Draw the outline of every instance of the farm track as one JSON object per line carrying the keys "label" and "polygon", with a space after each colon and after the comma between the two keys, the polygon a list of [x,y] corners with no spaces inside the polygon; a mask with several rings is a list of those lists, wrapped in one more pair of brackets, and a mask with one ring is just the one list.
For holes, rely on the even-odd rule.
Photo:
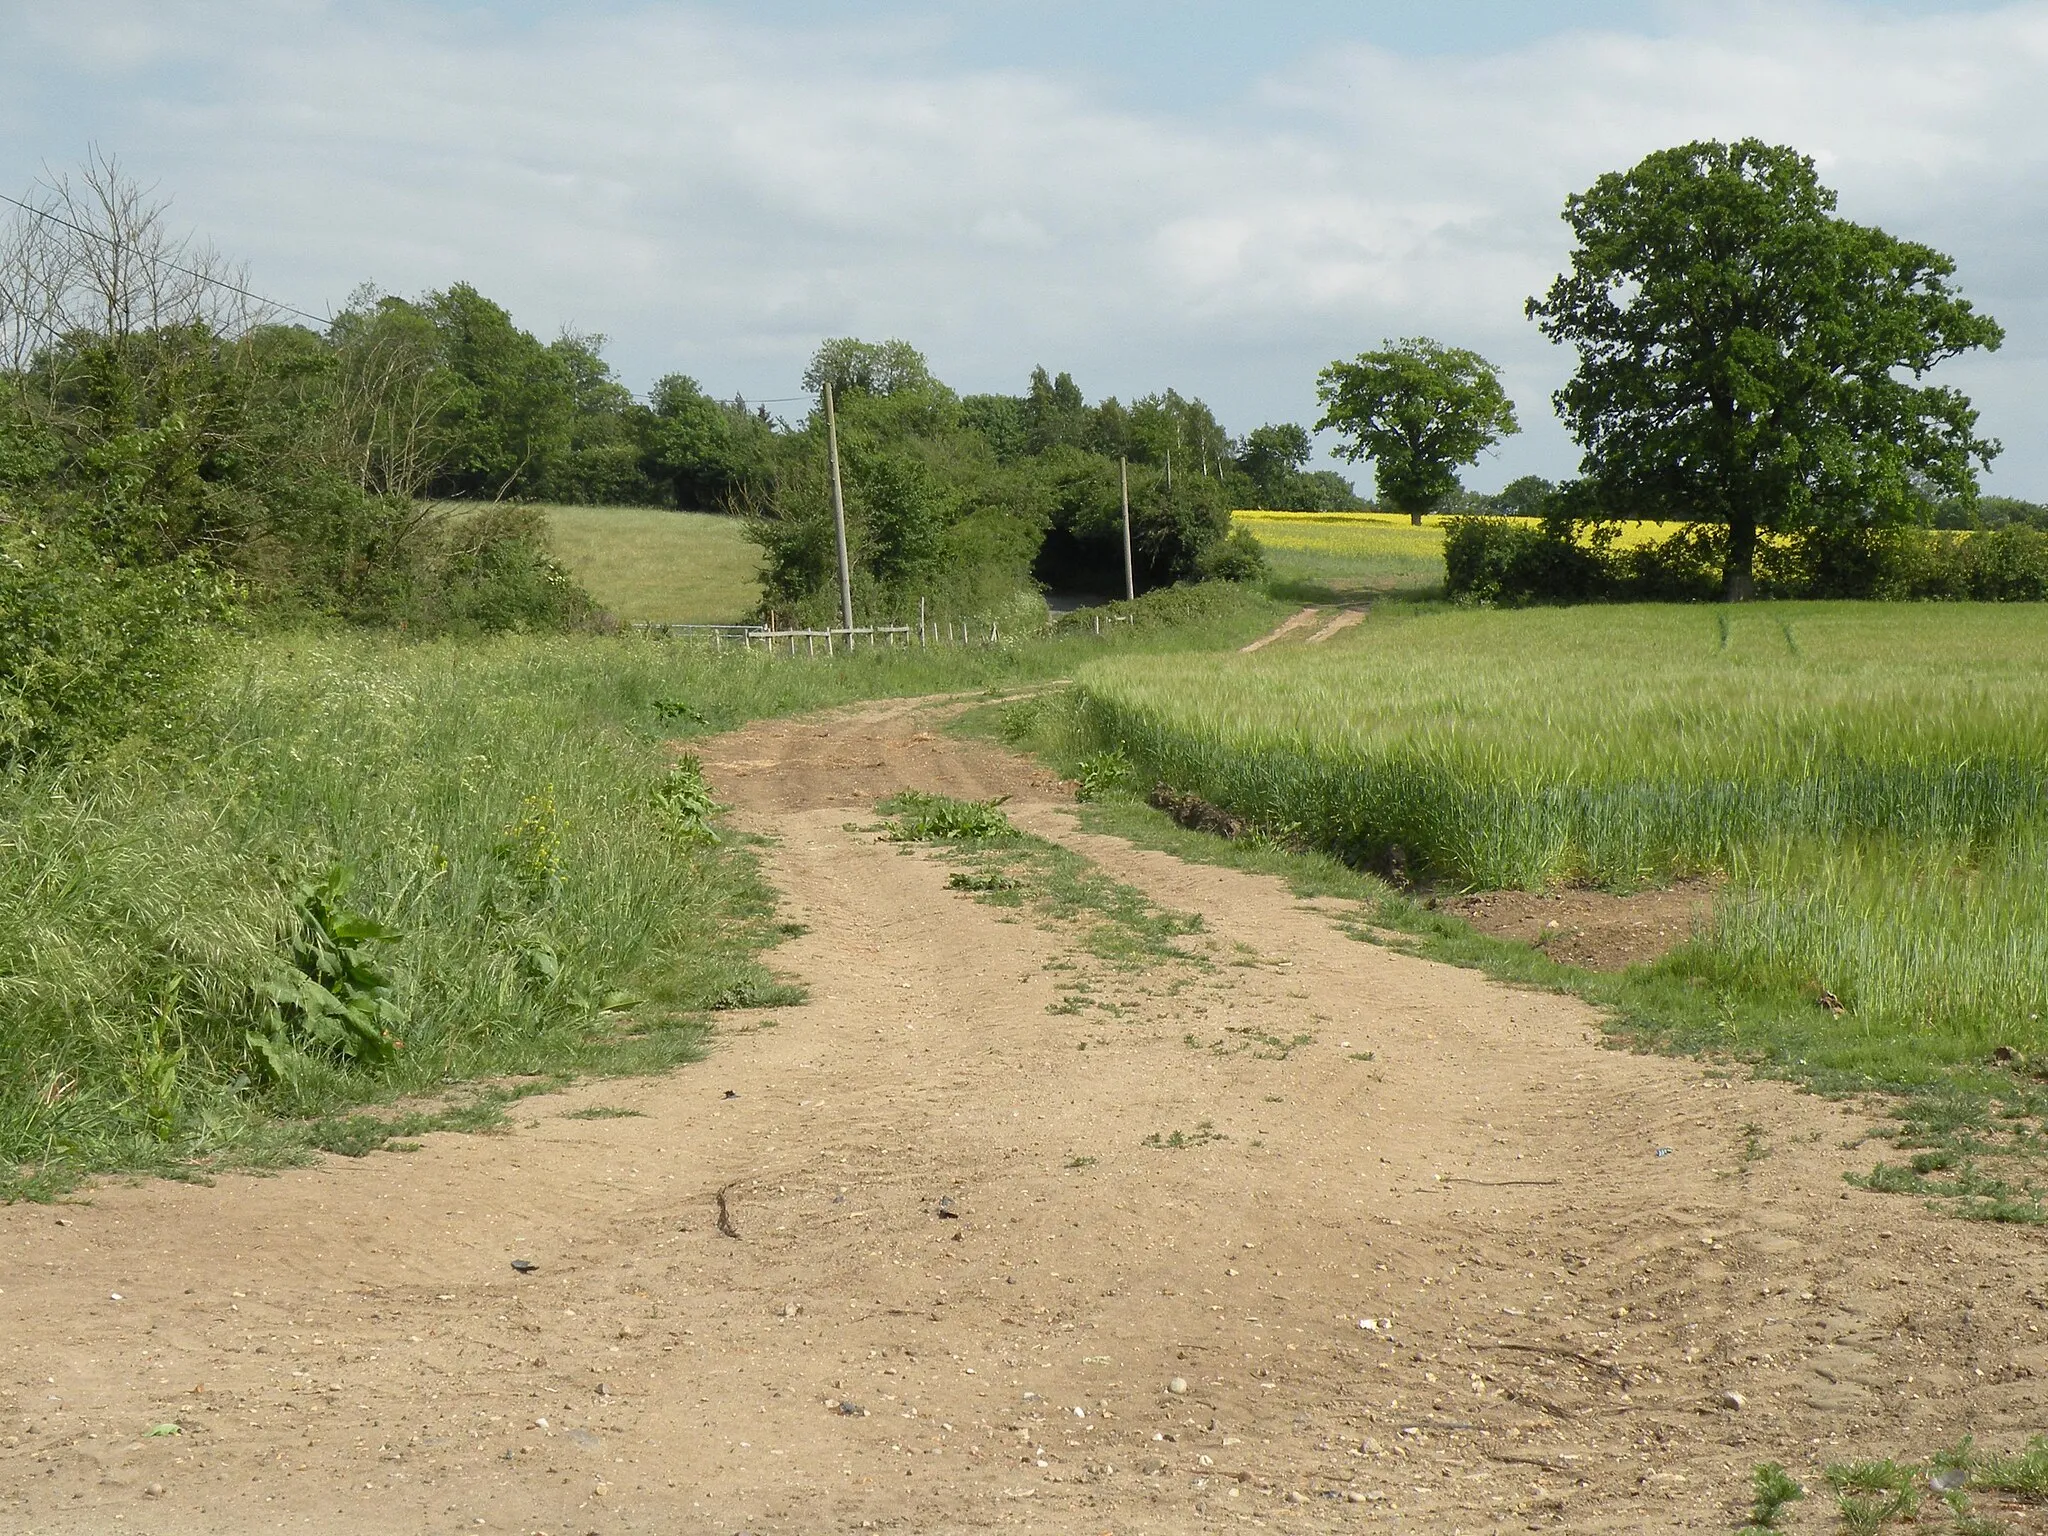
{"label": "farm track", "polygon": [[[1857,1113],[1772,1085],[1607,1049],[1588,1009],[1348,937],[1340,905],[1077,831],[1069,804],[1031,763],[936,734],[940,712],[912,700],[760,725],[700,748],[804,931],[779,953],[812,1003],[734,1022],[704,1066],[527,1101],[512,1137],[431,1136],[420,1151],[217,1185],[103,1185],[78,1204],[0,1210],[0,1530],[46,1532],[457,1532],[1190,1532],[1257,1520],[1276,1530],[1727,1531],[1761,1459],[1811,1479],[1822,1460],[1924,1453],[1968,1433],[2003,1448],[2042,1426],[2042,1236],[1933,1218],[1909,1201],[1848,1193],[1839,1175],[1874,1160]],[[1073,934],[946,888],[947,863],[861,831],[877,798],[901,787],[1010,800],[1015,818],[1173,908],[1201,913],[1200,959],[1125,973],[1091,959]],[[590,1106],[638,1111],[637,1118],[564,1119]],[[1811,1499],[1790,1528],[1824,1528]]]}

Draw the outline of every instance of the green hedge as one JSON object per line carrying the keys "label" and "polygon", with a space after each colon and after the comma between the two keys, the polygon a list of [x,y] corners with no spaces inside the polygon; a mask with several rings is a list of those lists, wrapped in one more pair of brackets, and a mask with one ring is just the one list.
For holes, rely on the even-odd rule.
{"label": "green hedge", "polygon": [[[1445,526],[1446,593],[1454,599],[1505,606],[1550,602],[1710,600],[1719,593],[1726,532],[1715,525],[1692,525],[1656,544],[1621,549],[1609,524],[1459,516]],[[2048,532],[2016,522],[2000,528],[1961,532],[1915,527],[1814,531],[1760,538],[1756,575],[1759,596],[1796,599],[2048,601]]]}

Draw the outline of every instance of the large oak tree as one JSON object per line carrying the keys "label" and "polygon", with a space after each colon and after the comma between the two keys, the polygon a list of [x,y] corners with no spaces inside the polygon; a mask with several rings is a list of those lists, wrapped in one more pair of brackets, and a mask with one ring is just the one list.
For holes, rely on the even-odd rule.
{"label": "large oak tree", "polygon": [[1935,250],[1841,218],[1809,157],[1747,138],[1733,144],[1698,142],[1658,152],[1569,199],[1564,216],[1577,241],[1570,270],[1527,307],[1547,336],[1579,349],[1578,370],[1556,397],[1559,412],[1583,448],[1583,471],[1602,506],[1614,511],[1722,524],[1728,530],[1723,594],[1731,601],[1752,596],[1757,531],[1907,522],[1919,515],[1926,487],[1966,498],[1975,494],[1975,472],[1999,447],[1976,435],[1977,413],[1961,392],[1922,382],[1930,367],[1957,353],[2000,345],[2003,330],[1954,292],[1954,261]]}
{"label": "large oak tree", "polygon": [[1373,461],[1378,495],[1419,524],[1423,515],[1458,489],[1457,469],[1475,462],[1479,454],[1519,428],[1495,367],[1474,351],[1446,346],[1426,338],[1414,338],[1328,366],[1318,377],[1318,394],[1325,411],[1316,429],[1336,429],[1344,440],[1339,452],[1348,459]]}

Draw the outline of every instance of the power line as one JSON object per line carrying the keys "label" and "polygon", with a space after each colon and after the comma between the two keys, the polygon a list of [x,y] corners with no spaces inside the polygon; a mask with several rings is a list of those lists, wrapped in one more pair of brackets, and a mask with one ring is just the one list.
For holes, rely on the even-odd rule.
{"label": "power line", "polygon": [[[143,260],[251,300],[272,310],[312,321],[324,327],[332,325],[332,317],[323,317],[267,297],[213,275],[195,270],[158,256],[142,256]],[[51,212],[1,193],[0,201],[35,216],[110,246],[119,246],[113,238]]]}

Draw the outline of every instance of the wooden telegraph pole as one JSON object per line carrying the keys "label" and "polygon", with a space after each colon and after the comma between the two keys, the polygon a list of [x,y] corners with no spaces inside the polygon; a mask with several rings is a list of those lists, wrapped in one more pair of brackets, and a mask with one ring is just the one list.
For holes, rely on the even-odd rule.
{"label": "wooden telegraph pole", "polygon": [[1123,558],[1127,599],[1134,600],[1135,594],[1128,481],[1128,458],[1122,458],[1120,464],[1122,515]]}
{"label": "wooden telegraph pole", "polygon": [[831,465],[831,498],[834,519],[842,627],[849,632],[849,646],[854,625],[844,504],[832,387],[828,380],[824,386],[824,401],[827,413],[828,437]]}

